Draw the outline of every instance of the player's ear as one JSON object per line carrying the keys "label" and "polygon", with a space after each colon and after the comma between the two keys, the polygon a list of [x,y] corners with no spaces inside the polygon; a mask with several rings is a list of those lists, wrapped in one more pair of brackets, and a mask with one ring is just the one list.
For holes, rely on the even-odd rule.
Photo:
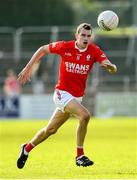
{"label": "player's ear", "polygon": [[92,32],[91,37],[91,42],[94,42],[95,40],[95,36]]}

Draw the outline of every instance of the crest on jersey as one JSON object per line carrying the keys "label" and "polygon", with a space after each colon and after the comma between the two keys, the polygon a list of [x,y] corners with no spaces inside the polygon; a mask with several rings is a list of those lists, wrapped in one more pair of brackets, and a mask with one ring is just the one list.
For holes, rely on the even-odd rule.
{"label": "crest on jersey", "polygon": [[86,60],[89,61],[90,61],[91,57],[89,53],[86,57]]}
{"label": "crest on jersey", "polygon": [[83,55],[81,54],[77,54],[76,56],[76,60],[80,60],[80,57]]}

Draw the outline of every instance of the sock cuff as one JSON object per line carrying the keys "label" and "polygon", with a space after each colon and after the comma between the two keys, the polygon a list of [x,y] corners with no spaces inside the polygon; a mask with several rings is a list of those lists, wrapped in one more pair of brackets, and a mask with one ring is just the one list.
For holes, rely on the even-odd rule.
{"label": "sock cuff", "polygon": [[83,157],[84,155],[85,154],[78,156],[76,158],[77,160]]}
{"label": "sock cuff", "polygon": [[34,148],[35,146],[31,141],[30,143]]}
{"label": "sock cuff", "polygon": [[77,146],[78,149],[83,149],[83,146]]}

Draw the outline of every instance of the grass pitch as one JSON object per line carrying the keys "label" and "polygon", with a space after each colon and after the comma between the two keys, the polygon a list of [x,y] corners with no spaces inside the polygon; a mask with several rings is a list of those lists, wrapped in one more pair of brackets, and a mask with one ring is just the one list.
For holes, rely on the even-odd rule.
{"label": "grass pitch", "polygon": [[47,124],[47,121],[29,121],[11,120],[5,121],[7,120],[0,121],[0,179],[80,179],[123,179],[137,179],[137,140],[136,142],[137,134],[137,121],[133,118],[114,118],[106,120],[93,119],[91,120],[88,127],[88,131],[85,143],[85,154],[91,158],[95,162],[94,166],[84,168],[82,167],[77,167],[75,164],[75,156],[76,152],[75,145],[75,140],[76,128],[78,121],[73,119],[68,120],[59,130],[56,134],[52,136],[46,141],[38,146],[30,152],[29,158],[24,168],[20,170],[16,166],[16,161],[18,157],[20,149],[20,145],[30,140],[37,131],[41,128]]}

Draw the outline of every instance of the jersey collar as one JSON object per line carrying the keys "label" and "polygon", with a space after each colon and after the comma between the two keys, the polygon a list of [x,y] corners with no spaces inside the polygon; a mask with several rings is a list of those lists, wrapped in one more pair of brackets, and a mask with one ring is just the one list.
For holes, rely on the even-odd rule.
{"label": "jersey collar", "polygon": [[81,52],[85,52],[87,50],[88,46],[84,49],[77,48],[79,47],[77,45],[75,40],[75,48],[79,50]]}

